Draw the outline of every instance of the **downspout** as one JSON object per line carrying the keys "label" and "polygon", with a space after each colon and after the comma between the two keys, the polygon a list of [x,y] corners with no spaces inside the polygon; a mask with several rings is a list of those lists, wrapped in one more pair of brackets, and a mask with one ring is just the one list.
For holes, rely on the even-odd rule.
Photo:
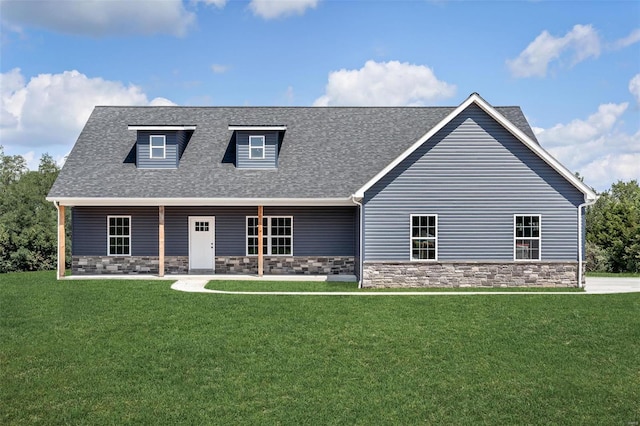
{"label": "downspout", "polygon": [[358,240],[359,248],[359,271],[358,288],[362,288],[363,280],[362,281],[363,271],[363,226],[363,205],[361,201],[357,201],[356,196],[352,194],[351,199],[353,203],[359,206],[359,242]]}
{"label": "downspout", "polygon": [[583,203],[578,206],[578,287],[581,288],[583,287],[582,283],[583,267],[583,241],[582,212],[583,208],[594,204],[598,200],[596,199],[589,201]]}

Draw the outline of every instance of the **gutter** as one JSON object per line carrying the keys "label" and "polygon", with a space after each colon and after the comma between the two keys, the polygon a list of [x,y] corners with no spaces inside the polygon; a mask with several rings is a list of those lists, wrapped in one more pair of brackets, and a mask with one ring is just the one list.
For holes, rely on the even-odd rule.
{"label": "gutter", "polygon": [[363,284],[363,278],[362,280],[363,272],[363,226],[363,210],[362,197],[359,202],[354,194],[351,197],[351,201],[359,207],[359,242],[358,240],[359,248],[359,266],[358,288],[361,289]]}
{"label": "gutter", "polygon": [[597,201],[598,197],[594,198],[594,199],[586,201],[578,206],[578,287],[581,288],[583,287],[582,283],[583,277],[583,240],[582,217],[582,210],[586,207],[592,205]]}

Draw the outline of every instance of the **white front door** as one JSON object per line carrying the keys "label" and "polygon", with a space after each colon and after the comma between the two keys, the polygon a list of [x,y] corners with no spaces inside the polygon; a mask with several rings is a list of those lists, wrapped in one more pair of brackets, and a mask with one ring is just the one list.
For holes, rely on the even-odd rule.
{"label": "white front door", "polygon": [[189,216],[189,270],[214,270],[215,244],[215,218],[212,216]]}

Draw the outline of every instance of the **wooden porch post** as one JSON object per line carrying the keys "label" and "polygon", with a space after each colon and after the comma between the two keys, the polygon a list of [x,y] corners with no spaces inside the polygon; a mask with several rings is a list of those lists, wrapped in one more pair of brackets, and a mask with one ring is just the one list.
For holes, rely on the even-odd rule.
{"label": "wooden porch post", "polygon": [[258,206],[258,276],[261,277],[263,276],[263,206]]}
{"label": "wooden porch post", "polygon": [[160,277],[164,277],[165,265],[165,232],[164,228],[165,216],[165,206],[159,206],[159,269],[158,274]]}
{"label": "wooden porch post", "polygon": [[58,278],[64,278],[65,274],[65,253],[66,249],[65,220],[65,208],[63,205],[59,205],[58,208]]}

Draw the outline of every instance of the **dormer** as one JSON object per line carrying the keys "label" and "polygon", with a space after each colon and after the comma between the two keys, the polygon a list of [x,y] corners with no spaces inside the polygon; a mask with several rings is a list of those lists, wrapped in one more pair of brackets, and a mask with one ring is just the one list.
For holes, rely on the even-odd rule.
{"label": "dormer", "polygon": [[129,125],[127,129],[137,131],[136,140],[136,164],[139,169],[165,169],[178,168],[180,159],[196,126],[194,125],[178,125],[174,126],[166,125]]}
{"label": "dormer", "polygon": [[274,169],[278,167],[278,163],[279,147],[281,136],[287,127],[283,125],[265,126],[254,126],[230,125],[228,129],[234,131],[235,137],[235,151],[236,155],[235,162],[237,168],[256,169]]}

